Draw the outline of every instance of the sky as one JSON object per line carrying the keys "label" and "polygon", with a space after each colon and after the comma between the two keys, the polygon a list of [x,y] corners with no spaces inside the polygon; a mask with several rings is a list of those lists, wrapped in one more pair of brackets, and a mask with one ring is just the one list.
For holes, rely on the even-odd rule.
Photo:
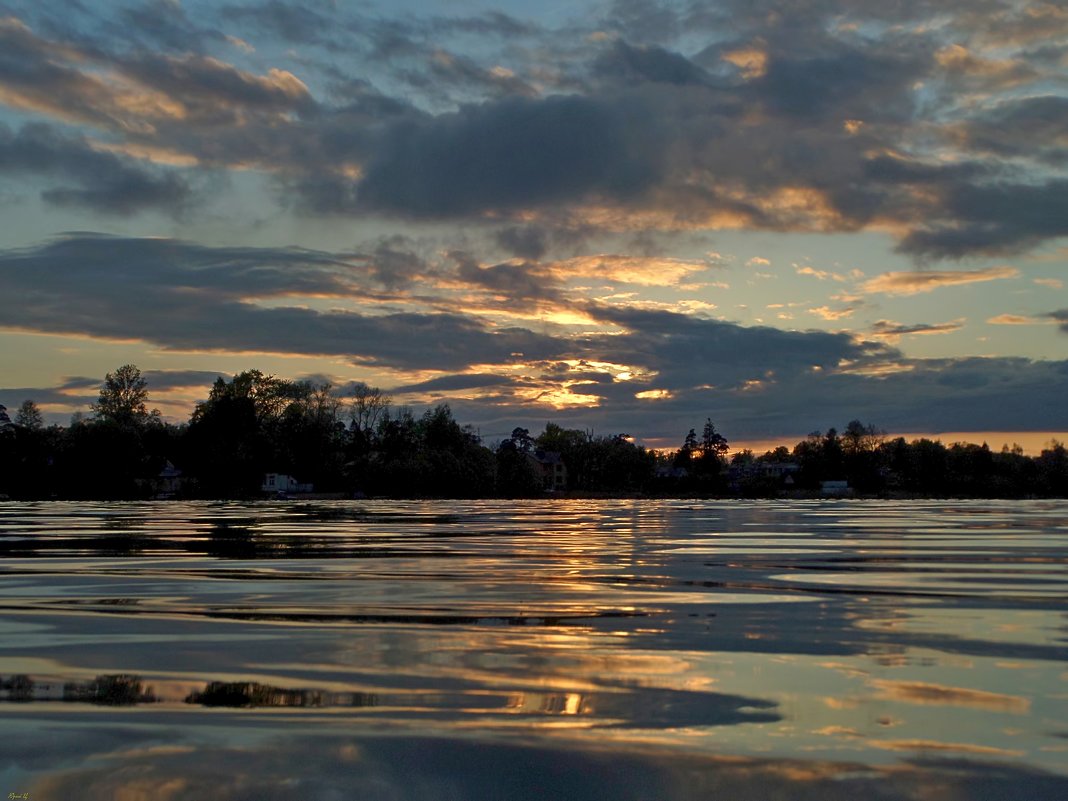
{"label": "sky", "polygon": [[56,423],[88,410],[106,373],[131,362],[145,373],[153,405],[182,422],[216,378],[255,368],[284,378],[376,385],[416,411],[443,401],[490,440],[550,422],[603,434],[625,433],[654,446],[676,445],[709,417],[730,442],[789,442],[856,418],[891,433],[970,432],[972,440],[1041,442],[1068,432],[1068,12],[1064,4],[1002,0],[708,0],[353,2],[310,0],[0,1],[0,402],[12,409],[29,397]]}

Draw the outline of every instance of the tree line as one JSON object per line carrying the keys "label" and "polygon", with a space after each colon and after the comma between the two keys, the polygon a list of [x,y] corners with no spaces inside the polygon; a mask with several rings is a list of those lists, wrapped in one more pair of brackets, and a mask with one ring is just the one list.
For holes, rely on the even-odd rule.
{"label": "tree line", "polygon": [[324,494],[399,497],[538,497],[549,491],[613,495],[752,496],[817,493],[825,481],[845,481],[857,494],[985,497],[1068,496],[1068,450],[1056,442],[1033,458],[1016,448],[993,451],[984,445],[889,438],[873,426],[851,421],[843,431],[814,432],[791,449],[783,446],[759,455],[745,449],[730,456],[729,444],[709,418],[699,433],[692,428],[675,451],[657,452],[637,444],[625,433],[598,435],[549,422],[537,436],[521,427],[488,447],[474,428],[456,422],[448,405],[442,403],[417,416],[377,388],[358,383],[343,392],[327,383],[290,381],[249,369],[228,380],[219,377],[185,424],[171,424],[149,405],[148,383],[135,366],[127,364],[108,374],[89,415],[75,415],[69,426],[46,426],[35,402],[26,400],[10,419],[0,410],[0,495],[12,498],[144,498],[160,494],[163,469],[172,466],[182,479],[170,489],[180,498],[262,498],[265,473],[288,475]]}

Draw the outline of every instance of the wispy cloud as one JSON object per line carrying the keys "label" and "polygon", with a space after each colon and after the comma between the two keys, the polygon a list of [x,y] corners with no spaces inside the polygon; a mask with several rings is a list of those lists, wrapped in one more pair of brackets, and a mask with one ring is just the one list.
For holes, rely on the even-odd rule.
{"label": "wispy cloud", "polygon": [[987,319],[986,323],[996,325],[1032,325],[1049,324],[1054,321],[1048,316],[1045,317],[1004,313]]}
{"label": "wispy cloud", "polygon": [[852,316],[857,309],[849,307],[838,309],[833,309],[827,306],[822,306],[816,308],[808,309],[809,313],[829,321],[844,319]]}
{"label": "wispy cloud", "polygon": [[1016,278],[1021,274],[1016,268],[1003,266],[971,271],[920,270],[905,272],[889,272],[864,282],[858,287],[859,291],[868,294],[908,295],[930,292],[942,287],[953,286]]}
{"label": "wispy cloud", "polygon": [[879,320],[871,328],[870,335],[891,342],[897,342],[902,336],[921,335],[936,335],[952,333],[962,329],[966,320],[960,319],[951,322],[936,324],[921,323],[917,324],[904,324],[886,320]]}
{"label": "wispy cloud", "polygon": [[1037,278],[1032,281],[1037,285],[1044,286],[1053,289],[1060,289],[1064,287],[1064,283],[1061,279],[1051,278]]}

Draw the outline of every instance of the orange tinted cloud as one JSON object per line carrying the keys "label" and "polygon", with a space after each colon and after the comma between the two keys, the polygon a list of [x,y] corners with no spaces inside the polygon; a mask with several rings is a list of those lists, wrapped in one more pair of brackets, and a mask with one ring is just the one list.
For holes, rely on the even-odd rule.
{"label": "orange tinted cloud", "polygon": [[1009,279],[1018,277],[1021,273],[1016,268],[1004,266],[972,271],[929,271],[889,272],[867,281],[860,285],[860,291],[870,294],[911,295],[930,292],[941,287]]}

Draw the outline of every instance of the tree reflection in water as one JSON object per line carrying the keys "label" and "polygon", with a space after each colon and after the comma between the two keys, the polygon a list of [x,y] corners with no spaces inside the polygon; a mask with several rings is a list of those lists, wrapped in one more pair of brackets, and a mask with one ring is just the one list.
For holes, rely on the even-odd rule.
{"label": "tree reflection in water", "polygon": [[280,688],[253,682],[210,682],[202,691],[190,693],[185,699],[186,703],[214,707],[313,707],[336,706],[369,707],[378,705],[375,694],[359,693],[333,693],[320,690]]}

